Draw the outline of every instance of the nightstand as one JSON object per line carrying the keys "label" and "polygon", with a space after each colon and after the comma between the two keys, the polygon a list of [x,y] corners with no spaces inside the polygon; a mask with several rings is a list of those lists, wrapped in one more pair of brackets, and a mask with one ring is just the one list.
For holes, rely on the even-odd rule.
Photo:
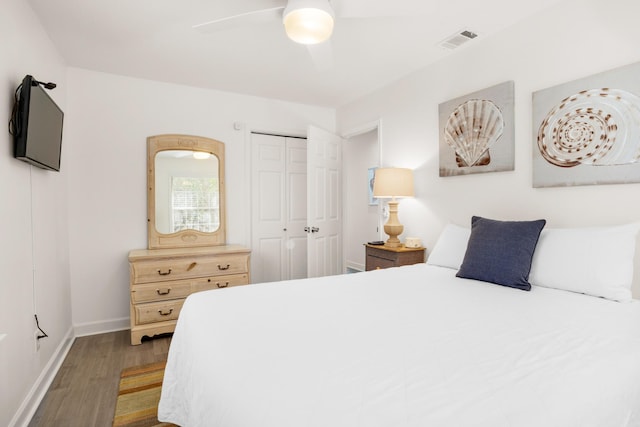
{"label": "nightstand", "polygon": [[386,247],[382,245],[375,245],[365,244],[366,250],[366,271],[420,263],[424,262],[425,256],[425,247],[415,248],[408,248],[404,247],[394,248]]}

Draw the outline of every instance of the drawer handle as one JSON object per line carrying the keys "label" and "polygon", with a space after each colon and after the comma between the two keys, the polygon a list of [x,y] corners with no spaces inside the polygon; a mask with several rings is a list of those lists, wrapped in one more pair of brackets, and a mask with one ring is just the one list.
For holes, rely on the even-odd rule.
{"label": "drawer handle", "polygon": [[229,263],[228,265],[227,263],[226,267],[222,267],[222,266],[218,264],[217,266],[219,270],[223,270],[221,271],[228,270],[230,267]]}
{"label": "drawer handle", "polygon": [[156,291],[158,295],[168,295],[170,293],[171,289],[172,288],[168,288],[165,290],[161,291],[160,289],[156,289]]}
{"label": "drawer handle", "polygon": [[171,274],[172,270],[170,269],[167,270],[169,271],[163,272],[160,270],[158,270],[158,274],[162,276],[165,276]]}
{"label": "drawer handle", "polygon": [[216,286],[219,288],[226,288],[229,284],[229,282],[228,281],[223,284],[219,283],[221,282],[216,282]]}
{"label": "drawer handle", "polygon": [[159,314],[163,316],[167,316],[171,314],[172,314],[173,310],[173,308],[172,308],[167,312],[163,312],[162,309],[158,310]]}

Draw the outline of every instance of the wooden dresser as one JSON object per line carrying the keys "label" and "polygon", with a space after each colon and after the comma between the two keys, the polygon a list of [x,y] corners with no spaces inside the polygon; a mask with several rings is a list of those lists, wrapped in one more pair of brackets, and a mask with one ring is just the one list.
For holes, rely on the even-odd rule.
{"label": "wooden dresser", "polygon": [[407,248],[403,246],[398,248],[391,248],[380,245],[372,245],[366,244],[366,262],[365,267],[366,271],[401,266],[425,262],[425,247],[415,248]]}
{"label": "wooden dresser", "polygon": [[249,262],[251,250],[239,245],[223,245],[219,246],[186,248],[133,250],[129,252],[130,278],[131,345],[139,345],[143,336],[151,337],[158,334],[173,332],[180,311],[186,297],[195,292],[249,284],[250,280]]}

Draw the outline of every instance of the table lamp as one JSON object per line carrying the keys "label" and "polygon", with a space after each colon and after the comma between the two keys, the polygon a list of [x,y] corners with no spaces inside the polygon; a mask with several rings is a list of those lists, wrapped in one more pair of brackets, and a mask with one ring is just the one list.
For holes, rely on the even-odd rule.
{"label": "table lamp", "polygon": [[375,174],[373,192],[373,196],[377,198],[391,198],[388,202],[389,210],[389,217],[387,222],[384,226],[384,232],[390,237],[385,243],[385,247],[397,248],[403,246],[398,237],[403,231],[403,225],[398,222],[398,204],[397,197],[413,197],[414,193],[413,174],[411,169],[403,168],[377,168]]}

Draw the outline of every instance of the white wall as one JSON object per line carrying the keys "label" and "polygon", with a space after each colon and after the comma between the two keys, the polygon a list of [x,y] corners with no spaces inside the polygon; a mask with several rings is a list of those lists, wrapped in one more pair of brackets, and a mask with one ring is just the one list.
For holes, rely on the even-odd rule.
{"label": "white wall", "polygon": [[[203,89],[142,80],[71,68],[69,74],[68,115],[73,118],[67,125],[68,152],[70,247],[73,317],[76,333],[80,335],[129,327],[129,272],[127,258],[128,251],[147,247],[146,217],[146,140],[148,136],[169,133],[189,134],[213,138],[225,143],[227,208],[227,242],[250,245],[248,140],[248,130],[255,129],[304,134],[309,123],[330,130],[335,130],[335,110]],[[244,130],[234,130],[234,123],[244,123]]]}
{"label": "white wall", "polygon": [[[27,422],[39,399],[39,394],[46,390],[53,368],[72,341],[69,272],[69,248],[67,224],[67,201],[68,157],[67,136],[64,134],[60,173],[42,170],[13,158],[13,140],[6,130],[0,133],[0,227],[0,260],[2,305],[0,311],[0,334],[8,334],[0,343],[0,426],[20,425]],[[0,91],[1,95],[0,116],[5,127],[9,119],[15,90],[26,74],[31,74],[38,79],[57,83],[58,87],[49,93],[62,109],[66,110],[66,68],[62,60],[27,3],[22,0],[5,0],[0,15]],[[41,326],[50,337],[40,340],[40,350],[36,353],[34,333],[35,329],[34,313],[38,314]]]}
{"label": "white wall", "polygon": [[[596,73],[639,61],[637,18],[640,14],[640,3],[629,0],[581,0],[565,2],[497,35],[469,43],[438,63],[414,73],[357,101],[338,109],[338,128],[343,131],[378,119],[382,119],[382,166],[397,166],[415,168],[416,198],[402,200],[398,211],[405,228],[402,238],[409,235],[422,238],[427,247],[432,247],[444,225],[449,221],[467,226],[473,214],[499,219],[527,219],[546,218],[550,227],[616,224],[640,220],[640,184],[608,185],[534,189],[532,185],[532,92]],[[515,80],[515,171],[442,178],[438,177],[438,103],[508,80]]]}

